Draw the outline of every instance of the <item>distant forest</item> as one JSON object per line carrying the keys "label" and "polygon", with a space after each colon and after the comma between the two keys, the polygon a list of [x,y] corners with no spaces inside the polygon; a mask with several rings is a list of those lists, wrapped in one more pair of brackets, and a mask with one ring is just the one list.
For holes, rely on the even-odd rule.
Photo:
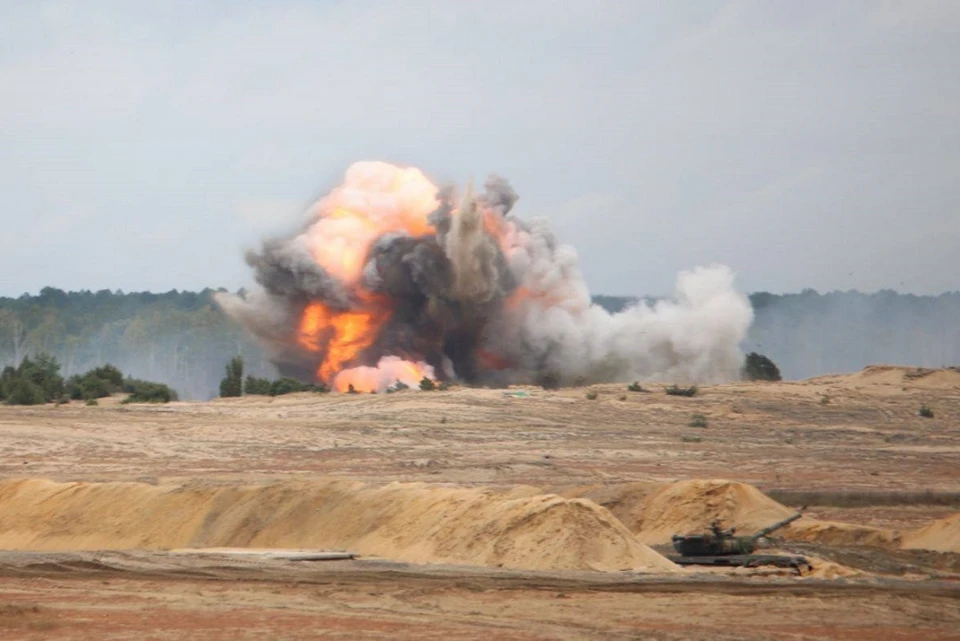
{"label": "distant forest", "polygon": [[[103,291],[66,292],[48,286],[37,295],[24,295],[18,298],[0,298],[0,367],[19,363],[24,356],[47,352],[62,364],[64,377],[110,363],[135,377],[168,383],[187,399],[205,399],[215,396],[227,362],[236,355],[244,357],[246,373],[272,378],[276,373],[256,344],[220,311],[212,298],[216,290],[207,289],[200,292],[134,293]],[[960,291],[935,296],[918,296],[887,291],[870,294],[805,290],[798,294],[778,295],[760,292],[749,296],[757,317],[742,348],[770,356],[787,379],[858,370],[871,363],[885,363],[932,367],[960,365]],[[597,295],[593,301],[611,311],[620,311],[637,299]]]}

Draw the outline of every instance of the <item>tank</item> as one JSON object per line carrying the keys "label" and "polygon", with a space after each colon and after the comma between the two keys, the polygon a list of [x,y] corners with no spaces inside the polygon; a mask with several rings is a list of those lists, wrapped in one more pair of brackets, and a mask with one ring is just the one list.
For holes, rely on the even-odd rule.
{"label": "tank", "polygon": [[673,561],[683,565],[711,565],[744,566],[771,565],[797,568],[810,565],[804,557],[788,555],[762,555],[754,554],[762,538],[802,517],[802,509],[782,520],[765,527],[750,536],[737,536],[735,527],[724,531],[717,521],[712,522],[709,532],[679,535],[672,536],[673,547],[680,555],[668,557]]}

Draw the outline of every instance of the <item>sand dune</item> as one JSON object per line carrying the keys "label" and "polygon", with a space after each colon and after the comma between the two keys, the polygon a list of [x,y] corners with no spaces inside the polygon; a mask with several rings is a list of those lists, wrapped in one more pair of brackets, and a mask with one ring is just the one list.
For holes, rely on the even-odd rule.
{"label": "sand dune", "polygon": [[157,486],[135,483],[56,483],[46,480],[30,479],[0,482],[0,548],[40,550],[123,549],[167,549],[183,547],[235,547],[347,549],[356,553],[415,563],[445,563],[532,569],[567,569],[677,571],[676,566],[641,543],[606,510],[585,499],[566,499],[553,495],[532,495],[528,489],[510,492],[487,489],[466,489],[395,483],[380,487],[345,481],[286,482],[255,486]]}
{"label": "sand dune", "polygon": [[904,387],[908,386],[912,388],[936,390],[948,390],[960,388],[960,368],[920,368],[890,365],[871,365],[856,373],[840,375],[830,375],[811,378],[806,382],[817,383],[829,383],[852,387],[866,384],[871,385]]}
{"label": "sand dune", "polygon": [[[736,527],[739,534],[749,535],[792,514],[796,511],[779,503],[751,485],[727,480],[701,480],[697,479],[657,485],[635,483],[610,486],[587,486],[565,490],[564,495],[588,498],[606,507],[635,533],[639,540],[649,545],[668,544],[673,534],[706,531],[715,519],[725,528]],[[823,521],[805,516],[773,534],[784,539],[838,545],[867,545],[875,547],[896,548],[900,546],[900,534],[892,530],[841,522]]]}
{"label": "sand dune", "polygon": [[724,480],[686,480],[665,485],[647,497],[633,520],[628,522],[628,527],[637,534],[638,539],[649,544],[669,543],[672,534],[705,530],[716,519],[725,527],[736,527],[742,534],[748,534],[793,514],[793,510],[774,501],[751,485]]}
{"label": "sand dune", "polygon": [[924,527],[905,534],[902,548],[907,549],[924,549],[945,552],[960,552],[960,512],[935,521]]}

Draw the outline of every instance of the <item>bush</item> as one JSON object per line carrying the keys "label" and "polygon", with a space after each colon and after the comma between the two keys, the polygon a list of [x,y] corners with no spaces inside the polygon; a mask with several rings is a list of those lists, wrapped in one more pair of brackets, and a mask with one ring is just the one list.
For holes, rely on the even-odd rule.
{"label": "bush", "polygon": [[436,390],[436,383],[432,380],[424,376],[420,381],[419,386],[422,391],[432,391]]}
{"label": "bush", "polygon": [[698,387],[694,385],[690,387],[678,387],[677,385],[673,385],[666,388],[664,392],[668,395],[677,396],[692,397],[698,395]]}
{"label": "bush", "polygon": [[118,368],[110,364],[106,364],[91,370],[84,376],[90,376],[105,381],[111,389],[111,393],[122,391],[123,383],[123,374]]}
{"label": "bush", "polygon": [[0,396],[9,404],[37,404],[37,389],[42,397],[41,403],[54,401],[60,398],[64,392],[64,382],[59,373],[60,365],[54,358],[42,353],[35,356],[33,360],[28,357],[24,358],[16,368],[7,366],[0,375]]}
{"label": "bush", "polygon": [[140,403],[165,403],[177,400],[177,395],[175,391],[165,384],[152,382],[128,377],[124,382],[123,390],[130,395],[122,401],[123,404]]}
{"label": "bush", "polygon": [[6,403],[12,405],[30,405],[45,404],[47,401],[45,397],[43,389],[33,381],[22,378],[18,378],[11,383],[6,399]]}
{"label": "bush", "polygon": [[249,395],[270,395],[272,383],[269,379],[263,378],[259,378],[251,376],[247,376],[243,386],[243,393]]}
{"label": "bush", "polygon": [[764,381],[778,381],[782,380],[780,371],[771,359],[755,352],[751,352],[746,356],[742,374],[746,380],[755,381],[759,380]]}
{"label": "bush", "polygon": [[0,399],[4,399],[8,398],[14,384],[18,379],[16,368],[7,365],[0,374]]}
{"label": "bush", "polygon": [[287,377],[282,377],[272,382],[270,388],[270,396],[276,396],[305,391],[306,386],[301,382],[295,379]]}
{"label": "bush", "polygon": [[[104,371],[106,368],[96,368],[86,373],[70,377],[66,384],[66,394],[73,400],[84,400],[92,398],[102,398],[123,390],[122,372],[108,365],[111,370]],[[120,376],[119,381],[116,375]]]}
{"label": "bush", "polygon": [[934,418],[934,413],[932,409],[926,406],[922,406],[918,412],[919,416],[926,418]]}
{"label": "bush", "polygon": [[591,391],[585,394],[585,398],[589,400],[596,400],[598,397],[598,393],[595,391]]}
{"label": "bush", "polygon": [[627,390],[631,392],[649,392],[645,389],[636,381],[627,386]]}
{"label": "bush", "polygon": [[99,405],[98,399],[94,398],[90,398],[85,401],[85,405],[88,406],[95,406]]}
{"label": "bush", "polygon": [[386,389],[386,393],[393,393],[410,389],[410,386],[403,382],[398,379],[394,385]]}
{"label": "bush", "polygon": [[219,388],[221,397],[238,397],[242,395],[243,391],[243,361],[242,357],[238,356],[231,359],[225,368],[226,372],[225,377],[221,380]]}
{"label": "bush", "polygon": [[708,428],[708,423],[707,418],[702,414],[693,414],[688,424],[689,427],[700,428]]}

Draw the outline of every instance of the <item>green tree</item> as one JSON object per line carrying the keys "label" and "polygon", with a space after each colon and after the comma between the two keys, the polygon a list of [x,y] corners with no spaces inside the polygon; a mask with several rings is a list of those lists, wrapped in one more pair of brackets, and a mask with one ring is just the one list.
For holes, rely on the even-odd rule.
{"label": "green tree", "polygon": [[22,378],[17,378],[12,384],[6,399],[6,403],[12,405],[30,405],[43,404],[47,402],[42,388],[30,380]]}
{"label": "green tree", "polygon": [[271,380],[264,378],[259,378],[252,376],[247,376],[245,380],[243,392],[248,395],[271,395]]}
{"label": "green tree", "polygon": [[220,381],[220,397],[238,397],[242,395],[243,391],[243,371],[244,365],[242,357],[236,356],[230,360],[226,367],[226,376]]}
{"label": "green tree", "polygon": [[770,358],[752,351],[746,356],[743,369],[743,376],[746,380],[755,381],[759,380],[766,381],[781,381],[781,374],[778,368]]}
{"label": "green tree", "polygon": [[270,395],[275,396],[305,391],[306,386],[298,380],[286,377],[282,377],[272,382],[270,390]]}

